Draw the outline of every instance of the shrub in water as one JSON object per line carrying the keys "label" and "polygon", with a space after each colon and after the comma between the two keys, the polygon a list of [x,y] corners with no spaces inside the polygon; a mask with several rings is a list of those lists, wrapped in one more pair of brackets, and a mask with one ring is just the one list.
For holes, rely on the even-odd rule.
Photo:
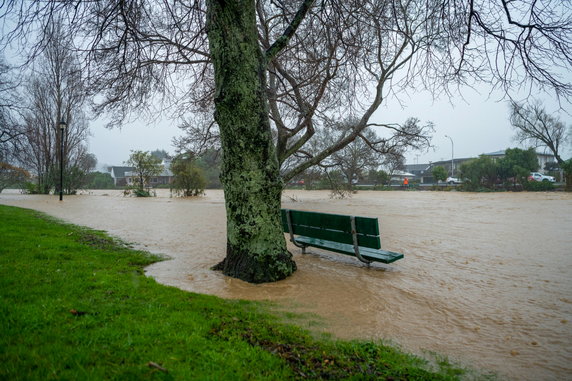
{"label": "shrub in water", "polygon": [[554,190],[554,187],[552,183],[547,181],[540,181],[542,182],[534,181],[528,181],[523,184],[525,190],[530,191],[547,191]]}

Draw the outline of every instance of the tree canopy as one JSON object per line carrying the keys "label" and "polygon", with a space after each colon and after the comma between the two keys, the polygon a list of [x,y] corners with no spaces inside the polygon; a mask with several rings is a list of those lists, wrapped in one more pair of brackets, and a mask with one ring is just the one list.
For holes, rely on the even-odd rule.
{"label": "tree canopy", "polygon": [[180,154],[174,158],[169,169],[173,172],[174,177],[171,189],[175,191],[175,193],[184,197],[198,196],[203,195],[207,180],[202,169],[198,166],[197,162],[198,160],[190,155]]}
{"label": "tree canopy", "polygon": [[559,164],[563,164],[565,160],[562,157],[565,147],[568,143],[572,143],[572,125],[567,125],[557,116],[547,112],[540,102],[535,101],[528,104],[511,102],[510,109],[510,121],[515,131],[515,138],[520,142],[536,147],[546,147],[552,152],[556,160]]}
{"label": "tree canopy", "polygon": [[132,151],[132,152],[129,158],[126,162],[127,165],[133,167],[132,176],[133,185],[135,189],[135,194],[138,196],[148,196],[151,194],[145,189],[150,187],[150,183],[151,177],[160,175],[164,168],[161,162],[161,160],[154,156],[150,152],[140,151]]}
{"label": "tree canopy", "polygon": [[432,170],[432,174],[435,180],[440,181],[445,181],[447,178],[447,174],[448,176],[447,170],[442,166],[437,166]]}
{"label": "tree canopy", "polygon": [[510,119],[512,125],[516,133],[515,138],[522,143],[527,143],[535,147],[545,147],[551,151],[560,167],[565,173],[567,191],[572,191],[572,158],[565,159],[563,156],[567,145],[572,144],[572,124],[567,126],[559,117],[546,111],[542,104],[538,101],[534,101],[527,104],[523,103],[511,102],[510,109],[511,110]]}
{"label": "tree canopy", "polygon": [[[61,159],[66,170],[65,189],[66,193],[73,193],[84,185],[85,175],[95,165],[91,162],[95,159],[88,154],[85,142],[89,133],[89,129],[84,109],[87,99],[77,54],[73,51],[70,39],[66,37],[61,24],[54,23],[51,30],[45,32],[42,36],[46,41],[44,47],[33,63],[32,68],[21,81],[20,86],[14,87],[8,93],[7,105],[3,107],[2,130],[0,134],[6,137],[11,149],[10,160],[33,173],[37,184],[37,192],[48,193],[53,189],[60,186],[56,175]],[[60,129],[58,125],[60,121],[66,121],[66,128]]]}

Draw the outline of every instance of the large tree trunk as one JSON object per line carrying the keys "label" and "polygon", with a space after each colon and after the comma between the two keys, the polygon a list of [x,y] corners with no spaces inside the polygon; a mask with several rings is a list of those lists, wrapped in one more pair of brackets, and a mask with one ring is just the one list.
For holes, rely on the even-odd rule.
{"label": "large tree trunk", "polygon": [[224,274],[254,283],[271,282],[285,278],[295,271],[296,266],[287,248],[280,221],[280,206],[282,186],[277,158],[273,144],[268,113],[268,104],[266,92],[266,60],[258,44],[255,14],[255,2],[251,0],[209,0],[208,4],[207,27],[211,55],[214,66],[216,88],[215,101],[215,119],[220,128],[223,153],[221,180],[224,188],[227,219],[227,256],[216,268],[223,270]]}

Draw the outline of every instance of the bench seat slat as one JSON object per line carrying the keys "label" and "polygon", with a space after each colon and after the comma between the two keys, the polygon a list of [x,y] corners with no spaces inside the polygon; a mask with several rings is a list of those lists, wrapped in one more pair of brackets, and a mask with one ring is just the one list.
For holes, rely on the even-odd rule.
{"label": "bench seat slat", "polygon": [[[299,225],[294,224],[293,227],[293,233],[296,235],[311,237],[346,244],[353,244],[353,238],[351,233],[342,232],[314,227]],[[359,246],[367,247],[377,249],[381,249],[381,244],[379,236],[374,237],[358,234],[358,242]]]}
{"label": "bench seat slat", "polygon": [[[316,247],[340,253],[354,256],[355,254],[353,245],[340,243],[321,239],[300,236],[295,238],[296,242],[300,244]],[[403,258],[403,254],[383,250],[360,247],[360,252],[361,256],[368,260],[380,262],[388,264]]]}

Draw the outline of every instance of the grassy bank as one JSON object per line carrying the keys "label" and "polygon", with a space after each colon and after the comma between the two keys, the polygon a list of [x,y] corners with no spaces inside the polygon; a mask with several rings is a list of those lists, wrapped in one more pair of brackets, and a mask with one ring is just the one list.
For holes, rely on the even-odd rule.
{"label": "grassy bank", "polygon": [[429,372],[424,361],[378,344],[357,341],[345,342],[314,338],[299,328],[280,323],[277,318],[265,312],[264,304],[240,301],[229,301],[214,297],[190,293],[161,285],[143,275],[143,267],[161,259],[146,253],[132,250],[99,232],[58,222],[38,212],[0,205],[0,379],[48,380],[53,379],[87,380],[116,379],[164,379],[185,380],[335,378],[410,380],[439,380],[454,379],[460,372],[445,365],[437,374]]}

